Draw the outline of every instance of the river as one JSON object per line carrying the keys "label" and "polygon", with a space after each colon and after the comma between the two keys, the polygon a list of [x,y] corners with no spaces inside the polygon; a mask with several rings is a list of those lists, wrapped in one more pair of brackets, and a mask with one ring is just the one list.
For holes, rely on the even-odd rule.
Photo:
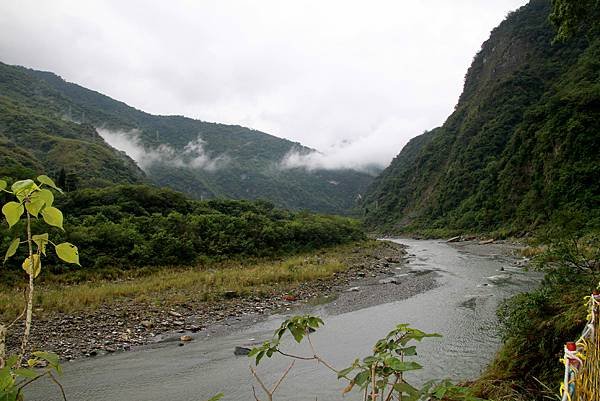
{"label": "river", "polygon": [[[431,378],[469,379],[476,377],[489,362],[500,345],[496,310],[499,303],[511,295],[529,290],[537,285],[541,275],[515,268],[510,257],[488,253],[484,255],[466,251],[437,240],[395,240],[407,245],[410,258],[407,267],[414,273],[401,279],[418,279],[418,272],[435,271],[437,284],[435,288],[403,300],[338,313],[328,304],[313,306],[307,312],[319,315],[325,320],[325,326],[312,335],[315,347],[321,355],[337,368],[347,367],[356,357],[367,355],[373,343],[384,335],[398,323],[408,323],[422,330],[442,334],[442,338],[426,339],[417,346],[419,354],[416,359],[425,368],[412,375],[415,384]],[[256,385],[248,369],[251,361],[246,357],[233,355],[234,347],[248,342],[266,340],[287,315],[282,313],[220,335],[200,335],[190,344],[179,348],[176,343],[161,343],[139,350],[65,363],[62,381],[69,401],[162,401],[166,400],[189,401],[202,401],[219,392],[225,393],[224,401],[252,400],[252,385]],[[342,400],[341,389],[345,386],[331,372],[313,362],[298,361],[276,394],[275,399],[288,401],[327,400]],[[261,362],[257,370],[267,383],[273,383],[289,361],[282,356]],[[61,401],[60,393],[49,383],[39,383],[26,394],[29,401]],[[307,354],[307,348],[287,342],[285,348],[294,352]],[[359,399],[358,394],[349,394],[343,400]]]}

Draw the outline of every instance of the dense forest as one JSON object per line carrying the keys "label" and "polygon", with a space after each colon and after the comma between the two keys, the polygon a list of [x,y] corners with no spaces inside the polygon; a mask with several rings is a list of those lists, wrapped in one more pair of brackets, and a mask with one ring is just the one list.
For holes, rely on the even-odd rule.
{"label": "dense forest", "polygon": [[[170,190],[141,185],[117,185],[101,189],[81,189],[56,198],[56,204],[66,216],[64,233],[57,229],[53,235],[56,241],[67,241],[78,245],[82,269],[113,267],[127,269],[148,266],[189,266],[204,262],[241,257],[270,257],[296,253],[363,239],[364,234],[358,221],[342,217],[319,215],[306,212],[294,212],[275,208],[272,203],[265,201],[227,200],[192,200],[180,193]],[[13,237],[10,232],[19,232],[23,228],[17,225],[10,230],[4,223],[0,228],[0,249],[6,249]],[[49,256],[48,263],[52,268],[48,271],[59,272],[68,267]],[[45,224],[34,222],[33,227],[35,232],[39,232]],[[14,274],[21,274],[21,269],[15,267]],[[2,204],[7,200],[1,195],[0,200]]]}
{"label": "dense forest", "polygon": [[[0,176],[31,176],[42,173],[59,173],[61,169],[72,175],[72,187],[94,187],[115,183],[138,183],[146,181],[178,190],[198,199],[221,197],[237,199],[267,199],[281,207],[347,215],[356,205],[356,200],[373,180],[372,174],[350,170],[308,170],[304,168],[284,168],[281,163],[289,151],[304,154],[315,151],[297,143],[243,127],[201,121],[179,116],[156,116],[141,111],[99,93],[68,82],[54,74],[0,63],[0,140],[3,146],[0,152]],[[124,154],[109,147],[100,134],[116,136],[131,143],[144,160],[136,160],[146,175]]]}
{"label": "dense forest", "polygon": [[600,227],[600,36],[597,31],[587,33],[577,32],[567,41],[555,41],[556,31],[549,22],[550,2],[546,0],[535,0],[512,13],[493,31],[476,56],[466,75],[464,88],[454,112],[443,125],[411,140],[391,164],[372,184],[363,204],[365,219],[370,226],[392,231],[410,231],[435,228],[479,232],[496,230],[505,234],[517,234],[533,230],[550,222],[555,214],[567,210],[582,211],[588,216],[588,225]]}

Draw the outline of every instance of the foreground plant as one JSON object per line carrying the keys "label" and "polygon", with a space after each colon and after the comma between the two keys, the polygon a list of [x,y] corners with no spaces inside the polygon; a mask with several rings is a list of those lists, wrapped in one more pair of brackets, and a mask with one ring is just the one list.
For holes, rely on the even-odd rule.
{"label": "foreground plant", "polygon": [[[15,200],[5,203],[2,207],[2,212],[10,229],[16,226],[25,232],[25,241],[17,235],[10,243],[3,263],[16,254],[21,244],[27,244],[27,256],[21,264],[28,277],[29,282],[24,311],[10,326],[0,325],[0,401],[23,400],[23,388],[42,377],[47,377],[57,383],[65,399],[64,391],[53,374],[61,374],[58,356],[47,352],[33,352],[31,358],[25,361],[32,324],[34,285],[34,281],[40,273],[42,268],[41,258],[46,255],[48,243],[52,245],[57,256],[67,263],[79,264],[78,248],[67,242],[56,244],[50,240],[48,233],[32,234],[32,220],[41,217],[46,224],[63,230],[63,213],[53,205],[54,197],[52,190],[63,193],[48,176],[42,175],[37,178],[38,183],[29,179],[14,182],[8,191],[6,181],[0,179],[0,191],[10,194]],[[21,343],[20,353],[6,358],[4,347],[6,331],[24,315],[25,325]],[[35,370],[43,366],[43,370]]]}
{"label": "foreground plant", "polygon": [[[398,400],[402,401],[439,400],[460,400],[471,401],[482,400],[473,396],[468,388],[457,386],[448,380],[427,382],[420,388],[415,387],[406,380],[406,373],[423,368],[421,364],[407,359],[417,355],[416,346],[411,343],[430,337],[441,337],[435,333],[427,333],[411,327],[407,324],[400,324],[384,338],[377,341],[373,348],[373,354],[361,359],[356,359],[351,366],[340,370],[335,368],[315,351],[310,335],[325,323],[318,317],[306,315],[293,317],[284,321],[274,334],[274,338],[250,350],[249,356],[254,358],[257,366],[264,357],[270,358],[277,353],[293,360],[271,387],[267,386],[254,367],[249,368],[269,401],[274,400],[274,394],[293,367],[296,360],[315,361],[337,374],[338,379],[345,379],[348,383],[341,393],[345,394],[355,389],[362,392],[364,401],[385,401]],[[311,355],[304,356],[291,354],[281,349],[282,337],[289,332],[297,343],[307,339]],[[260,400],[253,386],[254,397],[256,401]]]}

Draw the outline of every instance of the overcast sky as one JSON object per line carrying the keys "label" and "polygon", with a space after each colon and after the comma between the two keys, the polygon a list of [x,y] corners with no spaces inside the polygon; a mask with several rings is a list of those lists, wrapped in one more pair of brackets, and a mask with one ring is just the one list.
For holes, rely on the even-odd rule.
{"label": "overcast sky", "polygon": [[527,0],[395,0],[389,1],[313,0],[127,1],[1,0],[0,5],[0,61],[55,72],[67,80],[101,92],[142,110],[156,114],[179,114],[203,120],[243,125],[293,140],[320,150],[327,157],[313,158],[309,162],[330,166],[358,166],[370,163],[386,165],[410,138],[441,124],[451,112],[461,91],[466,70],[482,43],[509,12],[525,4]]}

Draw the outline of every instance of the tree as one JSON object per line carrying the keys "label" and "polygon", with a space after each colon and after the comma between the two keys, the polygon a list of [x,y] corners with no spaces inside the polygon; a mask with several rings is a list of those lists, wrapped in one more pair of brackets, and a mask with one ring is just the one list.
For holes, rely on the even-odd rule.
{"label": "tree", "polygon": [[600,30],[600,0],[552,0],[552,10],[550,16],[550,21],[554,24],[557,29],[556,41],[564,41],[578,34],[583,34],[590,35],[596,33]]}

